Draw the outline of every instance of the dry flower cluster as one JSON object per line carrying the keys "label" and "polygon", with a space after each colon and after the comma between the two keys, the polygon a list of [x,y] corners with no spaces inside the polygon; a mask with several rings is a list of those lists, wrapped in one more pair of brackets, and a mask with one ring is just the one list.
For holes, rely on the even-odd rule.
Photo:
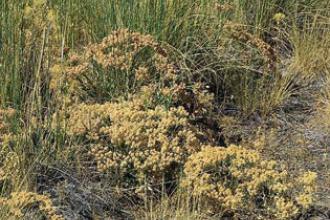
{"label": "dry flower cluster", "polygon": [[0,162],[0,181],[5,179],[9,176],[15,173],[15,169],[18,161],[14,153],[8,153],[7,147],[10,142],[14,139],[14,135],[10,132],[10,127],[8,122],[15,114],[15,110],[11,109],[0,109]]}
{"label": "dry flower cluster", "polygon": [[198,138],[198,131],[191,126],[188,121],[188,114],[182,107],[165,110],[164,107],[158,106],[154,109],[150,109],[146,108],[142,105],[138,105],[133,102],[122,102],[118,103],[110,103],[89,105],[85,104],[76,105],[68,111],[69,117],[67,123],[68,133],[73,136],[86,136],[94,145],[90,152],[94,156],[97,163],[98,170],[104,172],[110,172],[122,177],[135,174],[139,184],[143,184],[145,180],[152,184],[160,184],[164,176],[169,175],[175,178],[179,173],[178,171],[183,165],[189,155],[200,150],[200,142]]}
{"label": "dry flower cluster", "polygon": [[43,212],[47,217],[48,219],[53,220],[64,220],[64,218],[56,213],[56,211],[51,201],[48,196],[36,194],[36,193],[22,191],[22,192],[12,192],[8,198],[1,198],[0,196],[0,206],[3,208],[7,208],[8,210],[8,214],[10,214],[16,218],[22,218],[24,215],[23,210],[27,208],[31,207],[35,204],[38,204],[39,208],[39,210]]}
{"label": "dry flower cluster", "polygon": [[273,47],[260,38],[257,37],[247,31],[241,24],[237,24],[229,22],[225,24],[225,28],[230,34],[233,38],[243,43],[251,45],[255,47],[259,50],[266,65],[267,71],[267,73],[274,74],[276,71],[276,65],[277,57],[276,52]]}
{"label": "dry flower cluster", "polygon": [[[267,210],[267,214],[278,219],[291,219],[299,213],[299,211],[307,209],[313,203],[313,194],[315,187],[316,174],[312,172],[307,172],[299,178],[294,183],[288,181],[288,173],[284,170],[277,170],[276,161],[271,161],[263,160],[257,151],[244,149],[243,147],[232,145],[226,148],[206,146],[198,153],[194,154],[190,157],[185,165],[184,171],[186,178],[182,181],[182,185],[186,188],[190,188],[194,195],[200,197],[211,207],[218,211],[235,213],[239,210],[254,210],[263,209]],[[294,195],[291,194],[295,191]]]}
{"label": "dry flower cluster", "polygon": [[[81,54],[72,54],[69,58],[64,66],[57,64],[51,68],[52,79],[50,85],[53,90],[67,80],[69,81],[69,86],[71,94],[77,87],[83,87],[92,88],[94,80],[100,78],[95,76],[95,72],[101,71],[109,75],[110,81],[114,78],[121,79],[126,88],[123,90],[133,90],[140,86],[147,85],[157,80],[157,82],[167,86],[174,82],[176,78],[176,72],[174,66],[169,60],[167,51],[149,35],[145,35],[135,32],[131,32],[126,29],[120,29],[113,32],[99,43],[88,45]],[[144,50],[151,50],[152,55],[142,62],[139,62],[137,56]]]}

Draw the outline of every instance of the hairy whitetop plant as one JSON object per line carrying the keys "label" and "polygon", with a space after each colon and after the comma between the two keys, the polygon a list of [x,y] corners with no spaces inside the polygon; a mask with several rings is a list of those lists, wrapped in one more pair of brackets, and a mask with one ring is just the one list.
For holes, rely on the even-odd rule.
{"label": "hairy whitetop plant", "polygon": [[56,210],[52,202],[48,196],[44,195],[40,195],[32,192],[27,192],[23,191],[21,192],[15,192],[11,193],[9,197],[0,197],[0,210],[6,211],[5,217],[9,218],[13,217],[18,218],[23,218],[25,214],[25,210],[32,208],[37,204],[39,209],[49,220],[64,220],[64,218],[56,213]]}
{"label": "hairy whitetop plant", "polygon": [[51,69],[52,79],[49,86],[53,89],[66,87],[70,94],[84,100],[109,101],[114,97],[134,92],[144,85],[156,82],[163,87],[169,86],[174,83],[177,77],[175,67],[170,58],[166,49],[149,35],[145,35],[137,32],[132,32],[127,29],[120,29],[113,32],[99,43],[90,44],[80,53],[70,55],[65,65],[59,64],[54,65]]}
{"label": "hairy whitetop plant", "polygon": [[291,219],[311,206],[314,198],[316,174],[312,172],[305,173],[294,181],[290,180],[289,175],[286,170],[279,170],[275,161],[264,160],[257,151],[245,149],[239,146],[232,145],[226,148],[206,146],[199,152],[190,156],[190,157],[185,165],[184,172],[185,177],[181,183],[183,187],[190,190],[195,196],[200,197],[202,202],[213,211],[225,213],[230,213],[237,214],[246,212],[257,213],[260,211],[264,217],[280,219]]}
{"label": "hairy whitetop plant", "polygon": [[141,186],[145,183],[158,186],[165,180],[169,181],[178,178],[181,169],[188,156],[195,152],[199,151],[201,143],[199,136],[203,136],[188,122],[188,114],[182,107],[166,109],[160,105],[150,109],[133,101],[125,101],[118,103],[90,104],[80,104],[72,107],[67,111],[68,117],[66,123],[67,131],[69,135],[78,139],[83,138],[91,143],[90,153],[94,156],[99,171],[112,173],[126,186],[130,184]]}

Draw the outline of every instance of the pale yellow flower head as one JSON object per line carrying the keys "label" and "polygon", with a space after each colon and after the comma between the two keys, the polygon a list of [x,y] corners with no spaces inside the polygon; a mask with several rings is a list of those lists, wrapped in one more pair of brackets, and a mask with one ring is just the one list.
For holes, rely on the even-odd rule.
{"label": "pale yellow flower head", "polygon": [[273,20],[277,22],[277,23],[281,23],[286,17],[286,15],[282,13],[278,12],[280,13],[276,13],[273,17]]}

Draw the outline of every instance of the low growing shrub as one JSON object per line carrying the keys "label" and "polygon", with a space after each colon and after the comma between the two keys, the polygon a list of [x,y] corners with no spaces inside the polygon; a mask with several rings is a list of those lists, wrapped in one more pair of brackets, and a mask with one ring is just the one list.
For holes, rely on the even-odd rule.
{"label": "low growing shrub", "polygon": [[68,134],[77,140],[84,140],[90,143],[91,148],[90,152],[94,157],[97,165],[97,169],[102,172],[111,173],[112,179],[127,187],[147,185],[160,185],[164,182],[175,180],[180,174],[180,172],[188,156],[200,150],[200,135],[197,129],[190,125],[188,119],[188,114],[182,107],[166,110],[163,106],[158,106],[153,109],[147,108],[132,101],[124,101],[119,103],[91,104],[81,104],[71,107],[68,112],[67,129]]}
{"label": "low growing shrub", "polygon": [[286,219],[291,219],[299,213],[307,208],[312,204],[315,185],[316,174],[312,172],[307,172],[293,182],[289,181],[288,171],[276,169],[277,165],[275,161],[271,161],[263,160],[257,151],[245,149],[239,146],[232,145],[226,148],[206,146],[199,152],[190,156],[186,164],[184,170],[185,177],[182,182],[182,186],[191,190],[194,195],[200,197],[202,202],[208,207],[212,207],[212,211],[223,213],[242,213],[252,211],[253,213],[258,211],[269,218]]}
{"label": "low growing shrub", "polygon": [[49,198],[48,196],[42,195],[37,194],[32,192],[26,192],[22,191],[22,192],[12,192],[8,198],[0,197],[0,213],[3,209],[6,212],[5,217],[9,218],[10,216],[21,219],[20,218],[24,217],[25,213],[24,212],[27,208],[31,208],[34,205],[38,204],[39,210],[44,213],[47,217],[48,219],[53,220],[64,220],[64,218],[56,213],[56,209],[54,207],[52,202]]}

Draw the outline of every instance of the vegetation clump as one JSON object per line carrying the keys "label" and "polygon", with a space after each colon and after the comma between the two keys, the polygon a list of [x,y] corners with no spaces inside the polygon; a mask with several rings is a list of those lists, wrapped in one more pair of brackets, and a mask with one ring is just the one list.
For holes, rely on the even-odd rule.
{"label": "vegetation clump", "polygon": [[305,210],[311,206],[313,202],[313,194],[315,187],[316,174],[312,172],[307,172],[293,182],[289,180],[288,172],[284,170],[277,170],[277,165],[275,161],[263,160],[257,151],[245,149],[240,146],[231,145],[227,148],[205,146],[201,151],[190,156],[185,166],[184,172],[185,177],[182,181],[182,186],[190,190],[195,196],[200,197],[206,207],[212,207],[213,211],[219,211],[223,213],[229,212],[234,213],[248,211],[257,212],[262,210],[265,215],[269,217],[274,217],[278,219],[292,219],[303,210]]}
{"label": "vegetation clump", "polygon": [[3,208],[8,209],[8,214],[13,216],[17,218],[21,218],[25,216],[24,210],[25,210],[30,207],[31,208],[34,204],[38,204],[39,208],[39,210],[43,212],[47,217],[48,219],[53,220],[64,220],[64,218],[56,213],[56,211],[49,197],[44,195],[39,195],[35,193],[22,191],[22,192],[12,192],[8,198],[0,198],[0,204]]}
{"label": "vegetation clump", "polygon": [[0,4],[0,219],[146,219],[150,220],[163,219],[309,219],[315,217],[330,218],[329,213],[322,209],[329,209],[330,179],[329,147],[330,141],[330,79],[330,4],[323,0],[296,0],[288,1],[266,0],[193,0],[168,1],[162,0],[141,0],[137,1],[113,0],[86,1],[12,0]]}
{"label": "vegetation clump", "polygon": [[99,171],[104,172],[109,172],[117,179],[119,184],[125,184],[128,186],[131,181],[134,187],[137,183],[142,186],[145,183],[156,186],[161,185],[162,181],[169,181],[179,177],[181,168],[189,155],[195,152],[199,151],[201,143],[198,137],[202,135],[194,127],[189,124],[188,117],[188,113],[181,107],[167,110],[160,106],[158,106],[153,109],[149,109],[141,105],[137,105],[133,102],[124,102],[117,103],[110,103],[87,105],[89,104],[80,104],[72,107],[68,112],[69,116],[67,123],[67,133],[76,138],[82,137],[88,140],[91,144],[90,152],[94,157]]}
{"label": "vegetation clump", "polygon": [[93,98],[100,102],[103,99],[117,97],[123,93],[134,93],[142,86],[157,82],[164,87],[168,87],[173,85],[177,77],[174,65],[171,61],[168,53],[165,48],[155,41],[153,37],[136,32],[132,32],[127,29],[120,29],[113,32],[99,43],[91,44],[80,54],[71,54],[63,68],[59,63],[55,65],[51,68],[52,78],[50,84],[53,89],[61,85],[65,87],[66,84],[73,96],[77,89],[79,91],[78,98],[87,100]]}

